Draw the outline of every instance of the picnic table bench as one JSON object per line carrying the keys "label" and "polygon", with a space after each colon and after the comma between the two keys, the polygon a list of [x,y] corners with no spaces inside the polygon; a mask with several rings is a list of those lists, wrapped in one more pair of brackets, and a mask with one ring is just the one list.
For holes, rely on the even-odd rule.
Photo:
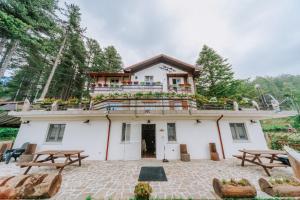
{"label": "picnic table bench", "polygon": [[[55,167],[59,170],[59,174],[62,172],[65,166],[70,165],[76,162],[78,162],[79,166],[81,166],[81,160],[86,158],[89,156],[80,154],[84,152],[83,150],[49,150],[45,151],[37,152],[33,161],[32,162],[28,162],[18,163],[17,165],[21,167],[27,167],[27,168],[24,173],[25,176],[33,166],[41,167],[44,166],[51,167]],[[65,158],[63,162],[54,162],[59,158]],[[40,160],[38,159],[42,156],[46,156],[46,158]]]}
{"label": "picnic table bench", "polygon": [[[232,156],[242,160],[241,165],[242,166],[244,166],[245,161],[261,166],[269,177],[271,175],[268,169],[271,169],[277,167],[285,167],[289,166],[280,162],[275,162],[278,161],[279,155],[286,155],[288,154],[284,151],[274,150],[247,150],[243,149],[238,151],[242,152],[242,155],[234,155]],[[262,162],[262,158],[268,159],[271,161],[267,162]]]}

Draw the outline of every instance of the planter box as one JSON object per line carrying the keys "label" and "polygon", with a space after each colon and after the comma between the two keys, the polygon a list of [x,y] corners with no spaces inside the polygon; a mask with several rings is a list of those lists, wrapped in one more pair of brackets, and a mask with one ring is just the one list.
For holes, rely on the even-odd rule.
{"label": "planter box", "polygon": [[222,184],[222,183],[219,179],[215,178],[213,180],[213,187],[216,194],[222,198],[254,198],[257,194],[257,192],[254,186],[249,183],[249,181],[248,180],[249,185],[248,186],[244,186],[238,185],[237,186],[226,184]]}
{"label": "planter box", "polygon": [[[270,196],[283,197],[300,197],[300,185],[298,186],[291,185],[287,184],[283,184],[273,185],[267,180],[264,178],[260,178],[259,180],[259,184],[262,191],[270,195]],[[297,182],[296,180],[293,181]]]}

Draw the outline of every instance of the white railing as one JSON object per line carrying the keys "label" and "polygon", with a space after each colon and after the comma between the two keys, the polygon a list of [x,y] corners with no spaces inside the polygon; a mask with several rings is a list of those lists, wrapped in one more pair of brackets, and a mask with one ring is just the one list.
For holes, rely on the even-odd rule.
{"label": "white railing", "polygon": [[113,86],[94,87],[93,86],[90,90],[90,93],[97,94],[115,93],[132,92],[162,92],[163,90],[163,86],[161,85],[115,85]]}

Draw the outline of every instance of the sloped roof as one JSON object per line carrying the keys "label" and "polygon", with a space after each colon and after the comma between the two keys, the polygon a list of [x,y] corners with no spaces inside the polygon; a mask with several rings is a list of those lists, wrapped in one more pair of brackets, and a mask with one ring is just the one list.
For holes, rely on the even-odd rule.
{"label": "sloped roof", "polygon": [[163,63],[168,64],[184,71],[190,72],[194,74],[195,74],[196,71],[199,71],[199,69],[195,66],[184,62],[166,55],[162,54],[159,55],[143,61],[130,66],[124,69],[125,72],[134,72],[139,71],[154,65],[159,63]]}

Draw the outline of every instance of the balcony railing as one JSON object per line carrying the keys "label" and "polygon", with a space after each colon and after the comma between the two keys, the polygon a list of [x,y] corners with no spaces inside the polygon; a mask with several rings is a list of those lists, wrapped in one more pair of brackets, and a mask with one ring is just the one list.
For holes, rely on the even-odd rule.
{"label": "balcony railing", "polygon": [[103,93],[108,92],[106,93],[113,92],[132,92],[147,91],[158,92],[162,92],[163,90],[163,86],[162,84],[158,85],[159,84],[155,84],[149,85],[151,84],[148,84],[144,85],[120,85],[100,86],[102,87],[97,86],[91,87],[90,93]]}
{"label": "balcony railing", "polygon": [[173,92],[177,93],[184,94],[192,93],[191,85],[189,84],[181,84],[177,85],[170,85],[168,88],[169,92]]}

